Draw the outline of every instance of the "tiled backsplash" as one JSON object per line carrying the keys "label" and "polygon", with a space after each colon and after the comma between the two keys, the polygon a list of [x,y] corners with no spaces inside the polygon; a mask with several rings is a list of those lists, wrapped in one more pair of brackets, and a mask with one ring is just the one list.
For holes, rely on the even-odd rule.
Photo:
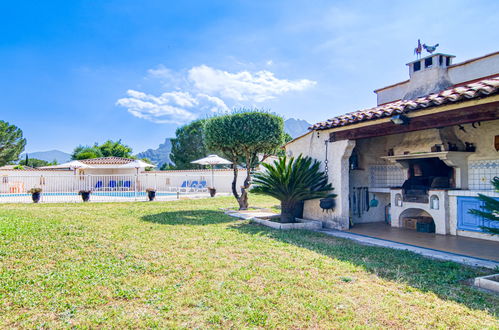
{"label": "tiled backsplash", "polygon": [[406,179],[406,171],[398,166],[394,165],[370,165],[369,168],[370,183],[370,187],[375,188],[400,187]]}
{"label": "tiled backsplash", "polygon": [[495,176],[499,176],[499,159],[495,160],[489,160],[469,161],[469,179],[468,183],[471,190],[494,190],[490,182]]}

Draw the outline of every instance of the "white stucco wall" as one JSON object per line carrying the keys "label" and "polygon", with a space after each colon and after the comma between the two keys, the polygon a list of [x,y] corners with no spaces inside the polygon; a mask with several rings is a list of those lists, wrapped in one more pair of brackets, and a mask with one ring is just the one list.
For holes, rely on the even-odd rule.
{"label": "white stucco wall", "polygon": [[[349,185],[348,164],[351,153],[355,145],[354,141],[344,140],[332,143],[328,143],[327,151],[328,159],[328,177],[334,188],[334,192],[339,196],[336,199],[336,207],[334,211],[324,212],[319,205],[319,200],[310,200],[305,202],[304,209],[304,218],[309,219],[319,220],[323,221],[325,226],[338,229],[348,229],[349,215],[348,195]],[[329,139],[328,131],[322,131],[318,132],[312,132],[286,146],[286,151],[289,156],[297,156],[301,154],[321,161],[321,169],[325,170],[326,148],[325,141]]]}

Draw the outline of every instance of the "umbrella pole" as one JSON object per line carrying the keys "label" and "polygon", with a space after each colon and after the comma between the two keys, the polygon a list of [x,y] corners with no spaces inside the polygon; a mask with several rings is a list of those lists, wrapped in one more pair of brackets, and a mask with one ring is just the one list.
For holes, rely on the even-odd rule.
{"label": "umbrella pole", "polygon": [[215,165],[211,165],[212,175],[212,188],[215,188],[214,181],[214,170],[213,166]]}

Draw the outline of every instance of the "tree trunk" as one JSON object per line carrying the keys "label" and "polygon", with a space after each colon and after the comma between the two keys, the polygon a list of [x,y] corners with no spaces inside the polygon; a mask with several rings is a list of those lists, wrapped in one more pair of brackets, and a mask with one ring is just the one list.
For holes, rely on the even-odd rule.
{"label": "tree trunk", "polygon": [[236,163],[237,162],[233,162],[233,175],[232,188],[232,192],[237,201],[238,199],[239,201],[239,196],[237,190],[237,185],[238,171]]}
{"label": "tree trunk", "polygon": [[284,223],[294,223],[295,221],[294,210],[295,212],[295,203],[289,202],[281,202],[281,222]]}
{"label": "tree trunk", "polygon": [[250,186],[251,174],[251,154],[247,153],[246,156],[246,169],[247,175],[244,182],[242,187],[241,188],[241,194],[239,198],[236,197],[239,204],[239,209],[242,210],[247,210],[249,206],[248,199],[248,191]]}

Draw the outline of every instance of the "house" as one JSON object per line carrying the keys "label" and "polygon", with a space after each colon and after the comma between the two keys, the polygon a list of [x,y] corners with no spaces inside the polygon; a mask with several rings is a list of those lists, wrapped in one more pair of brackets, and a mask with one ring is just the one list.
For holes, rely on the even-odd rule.
{"label": "house", "polygon": [[300,154],[321,160],[338,196],[336,208],[331,212],[326,212],[320,208],[319,200],[305,201],[304,217],[323,221],[326,227],[347,231],[352,225],[372,223],[373,227],[387,223],[392,227],[434,232],[438,234],[464,236],[499,241],[499,237],[485,234],[480,227],[487,221],[476,216],[469,214],[469,210],[481,206],[476,197],[479,192],[498,198],[489,181],[499,173],[499,51],[460,63],[453,64],[454,55],[438,53],[407,63],[410,79],[373,91],[377,94],[377,106],[340,115],[315,124],[309,128],[309,132],[289,142],[285,147],[288,156],[296,156]]}

